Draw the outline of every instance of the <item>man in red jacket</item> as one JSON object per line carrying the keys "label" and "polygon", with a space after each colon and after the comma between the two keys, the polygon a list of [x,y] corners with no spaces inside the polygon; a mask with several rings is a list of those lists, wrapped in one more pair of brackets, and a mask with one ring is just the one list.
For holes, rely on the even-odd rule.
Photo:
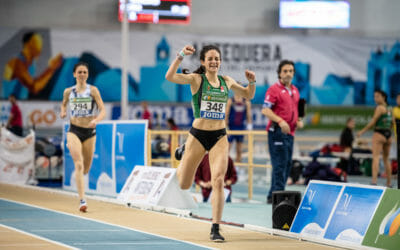
{"label": "man in red jacket", "polygon": [[294,62],[287,60],[280,61],[277,72],[279,80],[268,89],[265,96],[262,112],[269,120],[266,130],[268,131],[268,143],[272,167],[271,186],[267,198],[267,203],[272,204],[272,192],[277,191],[285,190],[285,186],[291,170],[294,138],[296,128],[303,128],[303,123],[298,112],[298,106],[300,97],[298,89],[291,83],[295,73]]}
{"label": "man in red jacket", "polygon": [[[211,174],[208,154],[206,154],[203,159],[198,168],[195,177],[195,182],[201,187],[202,191],[203,198],[203,202],[207,202],[209,198],[210,194],[212,190],[211,179]],[[234,166],[233,160],[229,156],[228,161],[228,168],[224,180],[224,188],[230,190],[229,196],[226,198],[226,202],[231,202],[231,196],[232,190],[231,185],[235,184],[237,180],[237,173]]]}

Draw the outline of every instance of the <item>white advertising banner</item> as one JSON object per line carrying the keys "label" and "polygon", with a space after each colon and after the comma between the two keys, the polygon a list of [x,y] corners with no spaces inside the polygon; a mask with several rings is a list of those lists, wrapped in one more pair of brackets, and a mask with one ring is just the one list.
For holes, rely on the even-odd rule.
{"label": "white advertising banner", "polygon": [[175,168],[154,167],[144,166],[136,166],[133,170],[117,198],[125,203],[135,205],[135,204],[142,205],[157,205],[181,209],[196,208],[197,206],[193,198],[187,190],[181,190],[178,185]]}
{"label": "white advertising banner", "polygon": [[[31,128],[33,127],[41,129],[51,128],[57,129],[61,129],[64,122],[68,120],[69,114],[67,114],[67,118],[63,119],[60,118],[61,102],[43,101],[19,101],[18,104],[22,114],[23,123],[23,127],[27,128]],[[0,123],[6,124],[10,113],[11,105],[8,101],[0,101]],[[106,113],[110,116],[111,110],[112,105],[109,103],[105,104]]]}
{"label": "white advertising banner", "polygon": [[35,135],[32,130],[26,137],[22,137],[16,136],[9,131],[5,128],[1,126],[0,137],[0,182],[10,183],[15,184],[19,184],[21,185],[26,184],[33,175],[34,167],[34,157]]}

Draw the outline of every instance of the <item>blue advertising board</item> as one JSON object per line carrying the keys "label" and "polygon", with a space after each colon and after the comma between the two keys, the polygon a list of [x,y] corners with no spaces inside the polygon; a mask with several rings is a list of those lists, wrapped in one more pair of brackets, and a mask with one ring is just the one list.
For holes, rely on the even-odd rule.
{"label": "blue advertising board", "polygon": [[303,198],[291,227],[290,231],[296,233],[318,237],[322,238],[324,234],[329,218],[336,202],[344,186],[340,183],[334,182],[327,182],[311,181],[307,187]]}
{"label": "blue advertising board", "polygon": [[333,213],[332,217],[325,234],[324,238],[334,240],[345,242],[361,244],[371,220],[380,201],[384,191],[385,187],[377,187],[363,186],[346,186]]}
{"label": "blue advertising board", "polygon": [[90,191],[101,190],[105,191],[108,190],[108,194],[112,194],[116,190],[113,187],[114,178],[112,164],[110,164],[112,161],[112,154],[109,153],[112,152],[113,136],[113,122],[106,122],[96,126],[96,139],[95,152],[94,150],[92,165],[88,175],[88,186]]}
{"label": "blue advertising board", "polygon": [[116,192],[119,193],[133,169],[137,165],[145,165],[146,161],[146,146],[145,142],[147,141],[147,119],[145,123],[141,122],[133,123],[132,122],[126,123],[121,122],[117,123],[115,128],[116,142],[114,147],[115,157],[115,173],[118,178],[116,180]]}
{"label": "blue advertising board", "polygon": [[[90,171],[85,177],[85,192],[92,193],[110,196],[115,196],[119,193],[132,170],[137,165],[147,165],[147,120],[136,120],[134,121],[107,121],[99,123],[96,127],[96,144]],[[64,124],[63,136],[64,152],[64,174],[63,189],[76,191],[75,174],[75,169],[73,161],[69,151],[66,145],[67,141],[66,136],[69,128],[69,124]]]}
{"label": "blue advertising board", "polygon": [[74,171],[74,164],[68,148],[67,147],[67,140],[66,136],[69,129],[70,125],[69,123],[65,123],[63,127],[63,152],[64,150],[63,157],[64,170],[63,181],[63,186],[71,186],[72,175]]}
{"label": "blue advertising board", "polygon": [[322,181],[311,181],[306,190],[302,201],[298,209],[290,230],[291,232],[298,233],[302,236],[322,241],[340,242],[345,245],[360,246],[365,236],[380,202],[386,189],[385,187],[345,183]]}

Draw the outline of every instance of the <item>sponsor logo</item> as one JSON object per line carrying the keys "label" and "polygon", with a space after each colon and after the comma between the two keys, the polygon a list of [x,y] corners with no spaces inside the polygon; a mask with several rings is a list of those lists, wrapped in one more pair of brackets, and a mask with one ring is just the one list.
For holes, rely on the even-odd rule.
{"label": "sponsor logo", "polygon": [[118,149],[119,153],[123,153],[123,146],[124,138],[124,134],[120,132],[117,132],[118,142]]}
{"label": "sponsor logo", "polygon": [[391,237],[396,235],[396,233],[400,228],[400,209],[398,205],[398,203],[396,203],[396,204],[385,216],[380,224],[378,233],[375,240],[375,243],[377,243],[379,236],[384,235]]}
{"label": "sponsor logo", "polygon": [[34,109],[29,116],[29,118],[32,124],[38,125],[42,124],[51,125],[56,121],[57,117],[54,110],[47,110],[43,112],[42,110]]}
{"label": "sponsor logo", "polygon": [[213,119],[223,119],[225,118],[225,114],[223,113],[206,112],[205,112],[202,112],[201,116],[202,118]]}
{"label": "sponsor logo", "polygon": [[315,190],[309,189],[308,194],[309,192],[308,200],[308,202],[307,200],[308,205],[312,205],[311,204],[315,196],[316,192]]}

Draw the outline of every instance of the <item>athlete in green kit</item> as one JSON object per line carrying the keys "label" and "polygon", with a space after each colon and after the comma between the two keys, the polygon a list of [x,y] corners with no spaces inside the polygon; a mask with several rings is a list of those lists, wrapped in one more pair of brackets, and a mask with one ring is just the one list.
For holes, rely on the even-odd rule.
{"label": "athlete in green kit", "polygon": [[166,74],[166,80],[179,84],[190,84],[192,96],[192,106],[195,120],[194,118],[186,143],[179,148],[175,154],[177,159],[181,161],[177,171],[177,176],[182,189],[189,189],[193,182],[196,170],[207,151],[209,152],[209,157],[211,173],[212,193],[211,201],[212,205],[212,225],[210,239],[216,242],[224,242],[224,237],[219,234],[219,225],[221,221],[224,204],[224,178],[228,164],[228,157],[229,145],[226,133],[225,117],[226,105],[230,88],[237,94],[247,99],[253,99],[255,92],[255,84],[256,78],[254,72],[246,70],[245,75],[249,83],[247,87],[243,87],[231,77],[218,75],[221,64],[221,53],[218,47],[211,45],[204,46],[200,53],[200,59],[201,65],[195,72],[188,74],[183,74],[177,73],[178,67],[185,56],[192,55],[195,51],[194,47],[187,45],[178,54],[176,58],[170,66]]}
{"label": "athlete in green kit", "polygon": [[386,174],[386,186],[391,188],[391,176],[392,172],[390,163],[389,158],[391,143],[392,142],[391,131],[393,126],[392,109],[387,103],[387,94],[380,90],[375,90],[374,95],[374,100],[377,105],[373,116],[371,120],[363,129],[358,132],[357,136],[359,137],[369,129],[374,127],[374,132],[372,138],[372,152],[373,156],[372,165],[372,179],[371,184],[376,186],[377,182],[377,178],[379,170],[379,165],[380,155],[382,151],[382,157],[385,168]]}

